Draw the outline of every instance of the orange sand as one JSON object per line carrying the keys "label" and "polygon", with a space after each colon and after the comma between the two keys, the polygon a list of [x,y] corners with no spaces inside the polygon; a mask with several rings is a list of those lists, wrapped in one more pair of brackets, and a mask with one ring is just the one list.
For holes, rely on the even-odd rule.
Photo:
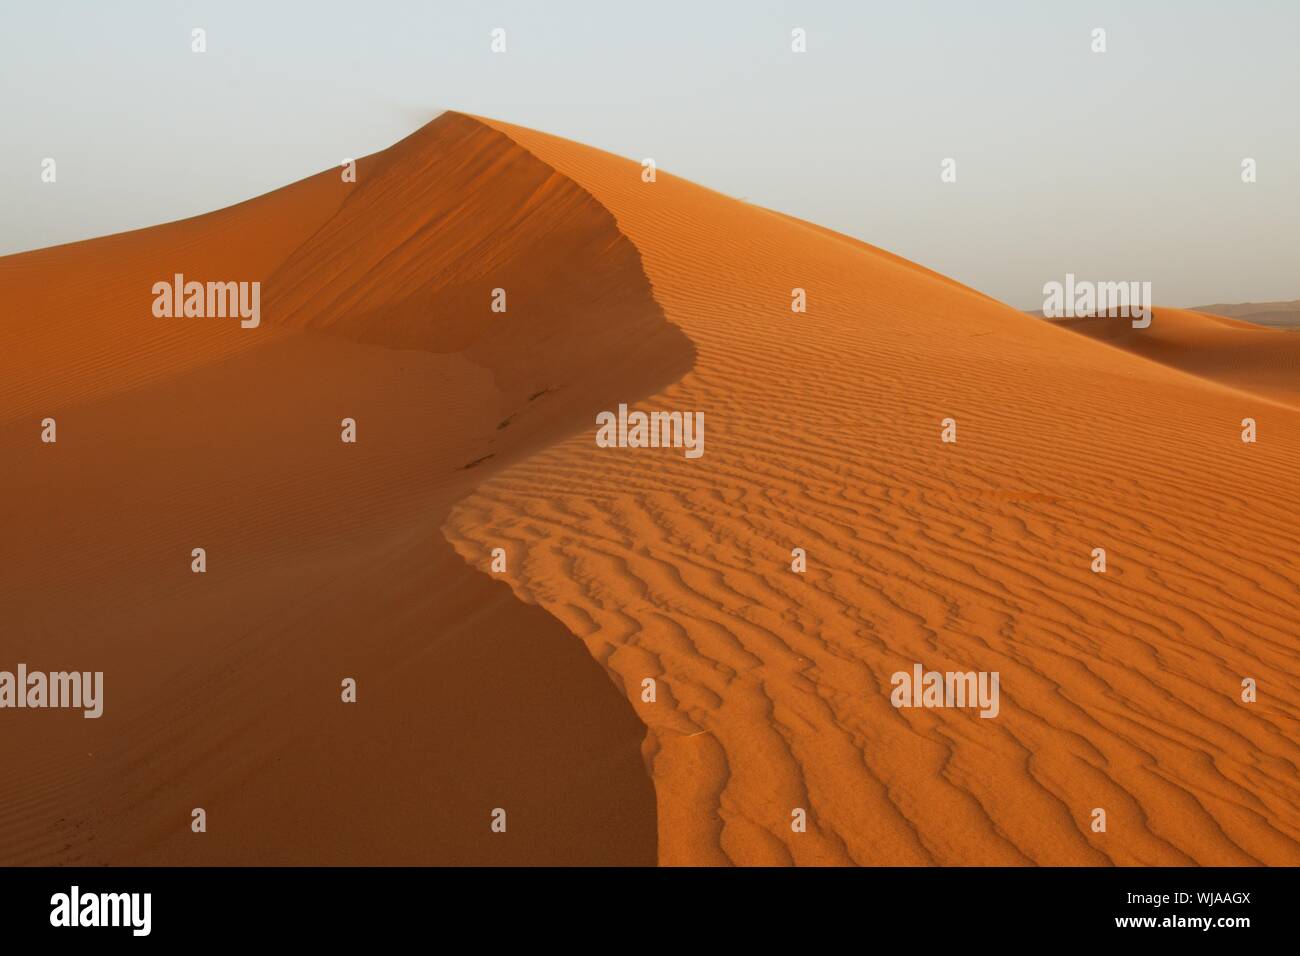
{"label": "orange sand", "polygon": [[[520,127],[449,114],[361,165],[356,185],[327,172],[246,204],[186,222],[0,260],[0,282],[16,305],[0,324],[0,443],[7,463],[0,614],[10,624],[0,665],[106,670],[106,714],[3,712],[0,762],[29,769],[0,783],[0,862],[210,863],[559,862],[966,864],[1299,863],[1300,522],[1293,489],[1300,460],[1300,410],[1278,403],[1285,374],[1259,392],[1190,376],[1170,352],[1160,363],[1032,318],[876,248],[660,174],[645,184],[638,164]],[[153,320],[148,288],[177,270],[192,278],[263,279],[263,328],[242,331],[233,320]],[[889,675],[920,661],[930,670],[999,670],[1002,712],[989,721],[968,710],[894,710]],[[707,451],[596,448],[594,414],[619,405],[705,412]],[[361,703],[339,703],[341,677],[359,678]],[[60,420],[56,447],[37,441],[44,415]],[[189,833],[192,806],[209,809],[210,833]],[[358,419],[360,444],[339,443],[341,417]],[[509,290],[508,315],[487,312],[493,287]],[[509,834],[488,832],[494,806],[510,810]],[[508,551],[509,572],[491,580],[491,548]],[[193,546],[208,547],[209,573],[189,573]],[[1258,703],[1239,701],[1242,676],[1259,681]],[[809,312],[790,313],[791,288],[807,289]],[[1245,416],[1259,421],[1258,444],[1238,440]],[[808,573],[790,572],[793,547],[808,549]],[[1110,555],[1106,575],[1088,570],[1096,546]],[[939,442],[945,417],[958,420],[958,443]],[[794,807],[808,809],[808,833],[790,831]],[[1092,808],[1107,809],[1107,833],[1089,830]],[[657,702],[641,702],[643,678],[658,680]]]}
{"label": "orange sand", "polygon": [[1207,313],[1218,316],[1245,320],[1252,324],[1278,328],[1293,329],[1300,328],[1300,300],[1256,302],[1229,304],[1219,303],[1192,307],[1192,311]]}
{"label": "orange sand", "polygon": [[[658,806],[661,863],[1102,864],[1299,863],[1300,509],[1293,490],[1300,461],[1300,412],[1206,382],[1032,318],[869,246],[728,198],[665,174],[645,184],[637,164],[529,130],[492,123],[602,201],[640,252],[657,301],[697,348],[693,370],[641,407],[705,411],[709,446],[696,462],[672,450],[599,450],[588,430],[491,478],[454,509],[446,530],[467,560],[482,568],[487,547],[505,545],[514,558],[511,586],[583,637],[645,720]],[[999,670],[1002,714],[988,721],[967,710],[896,710],[889,704],[890,675],[919,661],[932,670]],[[1258,419],[1260,443],[1241,443],[1239,421]],[[808,314],[790,313],[791,288],[807,289]],[[658,678],[658,702],[640,703],[640,680]],[[1258,703],[1238,699],[1243,676],[1259,681]],[[940,420],[957,419],[958,443],[940,443]],[[791,548],[807,549],[808,573],[790,572]],[[1091,549],[1108,550],[1108,573],[1090,572]],[[791,809],[808,809],[808,833],[791,832]],[[1108,811],[1107,833],[1089,828],[1095,807]]]}
{"label": "orange sand", "polygon": [[1270,328],[1239,320],[1186,310],[1156,308],[1148,329],[1134,328],[1128,319],[1109,317],[1058,320],[1056,324],[1161,363],[1293,406],[1300,407],[1300,333]]}
{"label": "orange sand", "polygon": [[[18,769],[0,779],[0,862],[109,864],[654,863],[654,796],[639,753],[644,730],[600,668],[554,619],[462,562],[439,532],[451,504],[495,470],[586,420],[586,406],[670,380],[689,364],[689,343],[663,320],[631,246],[597,202],[499,134],[451,114],[360,165],[355,186],[328,172],[248,203],[186,222],[0,259],[0,285],[16,299],[0,327],[0,435],[7,493],[1,500],[0,668],[104,670],[106,714],[96,722],[70,711],[0,711],[0,765]],[[154,319],[151,286],[178,271],[195,280],[263,280],[262,327],[242,330],[233,318]],[[568,261],[555,286],[598,275],[602,283],[551,305],[520,293],[505,316],[489,313],[491,287],[515,285],[530,260],[554,255],[558,236]],[[660,346],[661,363],[591,354],[571,345],[610,315]],[[476,297],[417,281],[440,266],[414,245],[423,234],[503,253],[460,262],[456,279]],[[290,306],[313,293],[367,300],[329,331],[303,331]],[[400,248],[421,254],[396,280],[373,286],[345,264]],[[499,213],[525,207],[542,227],[498,239]],[[57,418],[58,444],[41,444],[39,421]],[[401,343],[375,314],[410,320]],[[208,573],[190,573],[191,548],[207,548]],[[340,442],[342,418],[357,419],[358,444]],[[190,833],[193,807],[207,809],[209,832]],[[342,678],[358,680],[358,703],[340,702]],[[493,808],[507,809],[507,834],[490,832]],[[439,336],[460,327],[455,350]]]}

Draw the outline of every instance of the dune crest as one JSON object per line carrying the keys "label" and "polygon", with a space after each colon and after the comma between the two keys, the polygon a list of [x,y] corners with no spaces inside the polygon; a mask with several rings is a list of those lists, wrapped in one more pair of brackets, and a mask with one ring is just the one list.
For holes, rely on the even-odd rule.
{"label": "dune crest", "polygon": [[[663,172],[646,184],[636,163],[531,130],[484,120],[598,198],[639,251],[656,299],[697,350],[691,371],[638,406],[705,412],[709,451],[695,462],[666,449],[603,449],[582,432],[493,476],[454,508],[444,530],[468,561],[494,542],[511,541],[511,587],[580,634],[648,726],[647,754],[657,796],[661,864],[1300,864],[1300,705],[1300,513],[1292,488],[1300,457],[1300,412],[1233,392],[1032,318],[870,246],[706,190]],[[891,675],[922,663],[927,670],[1001,673],[1001,710],[994,720],[968,710],[894,709],[889,701]],[[1244,446],[1239,421],[1257,416],[1262,440]],[[1242,678],[1258,680],[1259,702],[1240,700]],[[1106,574],[1089,570],[1095,547],[1110,556]],[[944,418],[958,424],[956,444],[939,441]],[[808,312],[791,313],[793,289],[806,290]],[[807,573],[791,571],[793,548],[806,549]],[[657,681],[657,701],[641,700],[644,679]],[[791,830],[795,810],[806,810],[807,833]],[[1095,808],[1107,813],[1106,832],[1092,830]]]}
{"label": "dune crest", "polygon": [[[503,466],[582,426],[612,399],[645,395],[689,369],[693,349],[655,303],[637,253],[599,202],[498,132],[449,113],[385,151],[359,161],[354,185],[333,170],[232,208],[172,224],[0,259],[0,281],[22,307],[0,320],[0,440],[9,492],[0,502],[4,666],[104,672],[104,715],[93,722],[56,713],[5,711],[0,764],[17,770],[0,783],[0,861],[12,863],[155,864],[652,864],[656,858],[655,802],[640,751],[645,732],[630,706],[569,631],[486,574],[490,548],[466,564],[439,532],[452,503]],[[260,280],[262,326],[244,330],[237,321],[153,316],[150,285],[176,272],[197,280]],[[57,444],[39,441],[42,417],[58,419]],[[508,312],[491,313],[492,289],[507,289]],[[191,809],[206,810],[208,832],[191,833]],[[508,812],[508,834],[490,830],[493,809]],[[357,703],[341,701],[343,678],[357,681]],[[192,571],[193,548],[206,550],[206,571]],[[356,443],[342,442],[344,419],[356,422]]]}
{"label": "dune crest", "polygon": [[1300,335],[1238,319],[1188,310],[1157,307],[1148,329],[1134,329],[1128,321],[1109,317],[1054,320],[1054,324],[1196,376],[1295,407],[1300,409]]}
{"label": "dune crest", "polygon": [[[875,247],[660,174],[645,184],[639,164],[520,127],[449,113],[359,165],[354,185],[331,170],[258,199],[183,222],[0,259],[0,279],[19,307],[0,321],[0,436],[11,494],[0,500],[0,617],[13,625],[2,663],[104,672],[105,714],[8,714],[0,762],[24,771],[0,783],[0,860],[15,863],[719,863],[1000,864],[1299,863],[1300,507],[1295,498],[1300,410],[1034,319]],[[262,327],[152,317],[148,290],[170,275],[263,283]],[[597,413],[631,409],[705,415],[707,451],[596,445]],[[895,708],[892,675],[998,673],[997,708]],[[37,440],[44,415],[59,418],[57,446]],[[509,838],[488,829],[496,807],[509,811]],[[342,677],[358,680],[359,703],[340,703]],[[190,833],[191,808],[207,809],[209,832]],[[1258,419],[1259,442],[1240,442],[1242,418]],[[191,573],[193,547],[207,549],[207,571]],[[357,444],[339,441],[344,418],[357,422]],[[1107,549],[1106,573],[1089,570],[1095,547]],[[1258,702],[1240,700],[1245,677],[1258,682]],[[498,547],[509,569],[488,570]]]}
{"label": "dune crest", "polygon": [[[460,113],[448,112],[359,168],[357,187],[333,218],[296,249],[270,278],[267,310],[271,323],[321,331],[392,348],[459,354],[491,372],[496,386],[521,412],[539,391],[550,393],[547,402],[583,419],[627,389],[640,394],[673,380],[690,367],[690,341],[666,323],[651,295],[636,248],[619,232],[612,216],[590,194],[496,130]],[[504,312],[491,311],[497,289]]]}
{"label": "dune crest", "polygon": [[1220,303],[1190,307],[1188,311],[1192,311],[1243,320],[1251,324],[1275,328],[1290,329],[1300,328],[1300,300],[1237,303],[1236,304]]}

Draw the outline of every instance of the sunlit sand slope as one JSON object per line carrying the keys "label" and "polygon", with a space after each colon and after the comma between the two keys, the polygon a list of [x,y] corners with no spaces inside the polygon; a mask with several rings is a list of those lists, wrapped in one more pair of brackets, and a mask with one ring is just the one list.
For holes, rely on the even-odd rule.
{"label": "sunlit sand slope", "polygon": [[[648,184],[638,163],[495,121],[490,124],[595,195],[638,249],[656,299],[697,350],[691,372],[633,407],[705,412],[706,453],[691,461],[678,449],[597,448],[594,417],[584,431],[495,475],[454,508],[444,530],[468,564],[485,572],[491,547],[510,553],[509,585],[581,636],[643,719],[658,805],[659,861],[669,864],[1207,864],[1300,864],[1300,503],[1300,413],[1036,320],[879,250],[703,189],[662,172]],[[990,720],[969,709],[894,709],[890,675],[920,662],[929,670],[999,672],[1002,706]],[[1242,418],[1257,419],[1259,442],[1241,442]],[[791,571],[792,548],[807,549],[807,573]],[[807,290],[807,313],[791,313],[793,288]],[[957,442],[941,443],[941,421],[955,419]],[[1258,701],[1241,700],[1243,678],[1257,681]],[[791,830],[794,809],[807,810],[807,833]],[[1106,573],[1092,572],[1093,549],[1106,549]],[[642,701],[643,679],[657,680],[656,702]],[[1106,831],[1094,831],[1095,809],[1105,810]]]}

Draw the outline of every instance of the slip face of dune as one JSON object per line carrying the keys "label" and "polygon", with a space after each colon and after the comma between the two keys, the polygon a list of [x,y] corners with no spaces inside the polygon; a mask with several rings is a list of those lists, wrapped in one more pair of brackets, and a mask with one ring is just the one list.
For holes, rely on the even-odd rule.
{"label": "slip face of dune", "polygon": [[1300,335],[1235,319],[1180,309],[1156,308],[1147,328],[1136,328],[1125,318],[1107,316],[1058,320],[1054,324],[1143,357],[1203,378],[1295,407],[1300,407]]}
{"label": "slip face of dune", "polygon": [[[467,563],[440,534],[451,504],[491,474],[557,435],[574,432],[615,395],[652,392],[690,367],[690,343],[663,319],[635,250],[600,203],[499,133],[452,113],[359,165],[355,185],[330,172],[209,217],[0,260],[0,281],[24,306],[0,323],[0,442],[6,470],[0,520],[2,667],[104,671],[105,716],[88,721],[78,712],[4,711],[0,764],[15,770],[0,781],[0,862],[111,864],[647,864],[656,861],[655,802],[641,752],[645,731],[631,707],[572,633],[488,574],[488,551]],[[262,280],[262,326],[247,330],[231,319],[156,319],[151,313],[151,284],[178,271],[195,280]],[[44,416],[57,419],[57,444],[39,441]],[[508,312],[489,311],[495,286],[507,288]],[[341,442],[343,418],[356,420],[356,444]],[[357,703],[342,702],[342,679],[357,681]],[[192,548],[206,549],[206,572],[192,573]],[[207,832],[191,832],[193,809],[206,810]],[[621,353],[606,347],[618,335],[638,345]],[[506,811],[506,833],[491,830],[495,809]],[[570,291],[570,298],[541,300],[544,287]]]}
{"label": "slip face of dune", "polygon": [[[382,155],[372,176],[362,171],[357,187],[339,213],[290,255],[269,283],[268,310],[275,324],[319,330],[392,348],[459,354],[489,371],[507,404],[502,415],[528,411],[530,397],[546,392],[548,404],[585,423],[592,411],[630,389],[643,394],[680,376],[690,366],[690,341],[666,322],[650,295],[635,246],[617,230],[613,217],[584,190],[492,128],[463,115],[449,112]],[[539,444],[549,433],[529,421],[512,421],[515,429]]]}
{"label": "slip face of dune", "polygon": [[[354,185],[328,173],[211,216],[0,260],[0,280],[18,307],[0,320],[0,436],[8,493],[0,499],[2,666],[105,671],[105,717],[33,711],[0,714],[0,808],[0,863],[1300,864],[1300,558],[1300,411],[1281,402],[1290,380],[1231,328],[1179,333],[1162,362],[1032,319],[876,248],[659,174],[646,184],[639,165],[532,131],[451,114],[359,165]],[[264,282],[263,325],[152,317],[150,287],[171,274]],[[705,413],[705,450],[597,448],[594,415],[619,406]],[[927,670],[999,673],[999,713],[891,706],[891,676],[919,664]],[[1203,333],[1205,355],[1237,354],[1233,369],[1190,365]],[[39,442],[42,417],[58,418],[58,443]],[[340,702],[342,678],[357,679],[357,704]],[[339,442],[343,418],[356,419],[357,444]],[[1258,442],[1240,441],[1244,417],[1258,421]],[[194,547],[207,549],[206,573],[191,573]],[[806,291],[807,312],[791,313],[792,289]],[[507,833],[490,830],[495,808],[507,811]],[[207,811],[207,833],[189,829],[197,807]],[[943,420],[955,420],[957,442],[940,442]]]}
{"label": "slip face of dune", "polygon": [[[454,508],[444,530],[469,563],[496,545],[510,553],[510,587],[579,633],[645,722],[657,803],[662,864],[1300,864],[1300,705],[1300,519],[1293,483],[1300,461],[1300,412],[1212,384],[1029,317],[875,249],[660,174],[645,184],[638,164],[500,122],[491,124],[603,202],[639,251],[656,299],[697,350],[690,373],[633,407],[705,412],[706,453],[692,461],[676,449],[597,448],[594,426],[493,476]],[[928,670],[1000,673],[1001,711],[990,720],[969,709],[894,709],[890,676],[919,662]],[[1242,443],[1240,421],[1257,418],[1260,441]],[[806,289],[807,313],[791,313],[792,289]],[[1258,682],[1258,701],[1242,702],[1243,677]],[[793,548],[806,549],[807,573],[791,571]],[[956,420],[957,442],[941,443],[942,420]],[[1108,552],[1106,573],[1090,570],[1097,547]],[[791,829],[795,810],[806,810],[807,832]],[[656,701],[642,699],[645,679],[656,680]]]}

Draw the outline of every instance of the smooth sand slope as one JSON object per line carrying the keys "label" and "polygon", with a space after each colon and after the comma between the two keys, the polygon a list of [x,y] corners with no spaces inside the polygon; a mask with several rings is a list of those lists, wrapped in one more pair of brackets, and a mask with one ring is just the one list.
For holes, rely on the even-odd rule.
{"label": "smooth sand slope", "polygon": [[1264,327],[1250,322],[1187,310],[1156,308],[1149,328],[1133,328],[1131,321],[1116,316],[1054,320],[1055,324],[1194,375],[1270,398],[1300,408],[1300,333]]}
{"label": "smooth sand slope", "polygon": [[1192,311],[1202,312],[1224,317],[1241,319],[1253,324],[1277,328],[1300,329],[1300,300],[1241,303],[1232,304],[1220,303],[1193,307]]}
{"label": "smooth sand slope", "polygon": [[[661,863],[1062,864],[1300,864],[1300,557],[1300,508],[1294,490],[1300,459],[1300,412],[1051,326],[873,248],[661,174],[643,183],[639,164],[496,121],[490,123],[595,195],[639,250],[656,299],[698,351],[690,374],[635,406],[706,413],[706,454],[692,461],[675,449],[598,449],[594,427],[495,475],[453,509],[446,531],[467,561],[482,569],[494,545],[511,552],[510,586],[560,619],[609,670],[649,730],[646,749],[657,798]],[[889,676],[919,661],[928,669],[1001,672],[1001,713],[992,720],[968,710],[893,709]],[[1260,442],[1242,444],[1240,420],[1257,418]],[[958,443],[940,443],[941,419],[957,419]],[[791,314],[791,288],[807,290],[808,313]],[[1108,573],[1089,571],[1094,547],[1108,550]],[[1258,680],[1258,702],[1240,701],[1242,677]],[[807,574],[790,571],[793,547],[807,549]],[[641,702],[643,678],[658,679],[658,701]],[[792,833],[791,811],[804,807],[809,831]],[[1091,831],[1093,808],[1107,811],[1106,833]]]}
{"label": "smooth sand slope", "polygon": [[[657,857],[654,796],[641,755],[643,728],[601,668],[556,620],[460,560],[440,531],[451,504],[500,467],[585,424],[593,407],[668,384],[690,367],[691,345],[654,303],[636,251],[594,199],[496,131],[450,114],[360,165],[355,185],[331,171],[231,209],[157,228],[0,259],[7,308],[0,324],[0,441],[5,467],[0,505],[0,669],[105,671],[105,715],[96,722],[71,711],[0,711],[0,863],[653,863]],[[192,279],[263,281],[262,327],[242,330],[235,318],[154,319],[151,286],[177,271]],[[491,288],[510,289],[507,314],[490,313]],[[40,420],[57,419],[58,444],[40,443]],[[358,680],[358,703],[340,702],[342,678]],[[192,808],[208,811],[208,833],[190,832]],[[340,442],[342,418],[357,420],[358,443]],[[191,573],[193,547],[207,548],[208,572]],[[620,335],[645,346],[633,356],[609,346]],[[507,809],[507,833],[491,833],[491,811]]]}

